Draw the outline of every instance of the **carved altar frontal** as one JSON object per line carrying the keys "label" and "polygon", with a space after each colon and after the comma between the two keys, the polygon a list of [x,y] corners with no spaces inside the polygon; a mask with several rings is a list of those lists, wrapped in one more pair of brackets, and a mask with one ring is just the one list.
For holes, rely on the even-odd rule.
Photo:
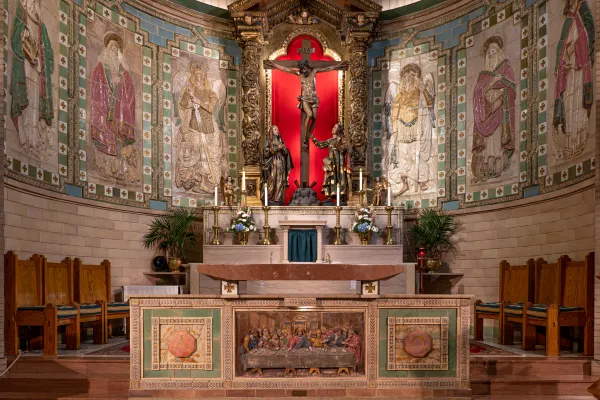
{"label": "carved altar frontal", "polygon": [[130,396],[147,396],[154,391],[196,390],[198,396],[225,397],[250,389],[259,398],[265,390],[282,390],[282,397],[288,390],[308,391],[308,396],[328,396],[326,390],[337,389],[349,396],[400,396],[410,393],[425,396],[469,397],[469,339],[470,297],[462,295],[412,295],[380,296],[370,299],[354,296],[305,298],[245,296],[233,299],[212,296],[180,295],[176,296],[136,296],[131,299],[131,351]]}

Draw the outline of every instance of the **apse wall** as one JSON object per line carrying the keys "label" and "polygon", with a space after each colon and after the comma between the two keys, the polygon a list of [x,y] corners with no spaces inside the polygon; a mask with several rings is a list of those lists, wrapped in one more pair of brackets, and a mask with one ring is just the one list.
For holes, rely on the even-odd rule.
{"label": "apse wall", "polygon": [[[125,284],[142,284],[153,252],[142,250],[138,242],[149,219],[166,208],[212,205],[214,185],[227,176],[237,180],[242,167],[242,62],[230,15],[215,17],[132,0],[118,1],[55,0],[33,1],[5,0],[3,30],[6,44],[4,53],[5,147],[5,251],[16,250],[24,257],[35,252],[46,254],[52,261],[79,256],[92,263],[108,257],[113,264],[113,290]],[[566,1],[519,0],[491,2],[462,0],[382,22],[369,49],[369,154],[366,174],[391,179],[396,205],[404,205],[410,214],[427,207],[442,208],[458,215],[464,223],[463,245],[451,268],[465,273],[457,289],[486,300],[495,300],[499,289],[494,271],[502,257],[518,263],[530,257],[552,258],[563,251],[578,258],[593,248],[593,190],[597,80],[593,64],[597,2],[580,0],[568,2],[577,8],[565,13]],[[207,163],[186,155],[194,149],[182,128],[191,116],[180,103],[193,84],[192,73],[206,74],[205,89],[214,102],[211,124],[196,128],[208,135]],[[567,60],[560,45],[562,33],[574,35],[570,25],[577,29],[576,52],[577,73],[565,74]],[[506,58],[485,61],[491,49]],[[24,30],[36,35],[37,42],[19,36]],[[116,90],[115,102],[107,100],[106,92]],[[418,77],[420,85],[408,82],[408,76]],[[114,80],[110,68],[119,71]],[[328,32],[317,24],[312,29]]]}

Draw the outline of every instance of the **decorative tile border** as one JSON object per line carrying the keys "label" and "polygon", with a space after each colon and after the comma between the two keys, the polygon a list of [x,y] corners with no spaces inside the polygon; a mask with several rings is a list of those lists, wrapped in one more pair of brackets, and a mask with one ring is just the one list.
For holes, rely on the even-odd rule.
{"label": "decorative tile border", "polygon": [[[421,371],[425,370],[448,371],[448,353],[449,349],[448,342],[448,337],[449,317],[388,317],[388,346],[387,353],[388,357],[387,364],[387,370],[398,371],[413,371],[417,370]],[[438,363],[427,362],[401,363],[396,363],[396,349],[395,345],[396,335],[396,325],[438,325],[440,330],[439,347],[440,355],[440,359]]]}

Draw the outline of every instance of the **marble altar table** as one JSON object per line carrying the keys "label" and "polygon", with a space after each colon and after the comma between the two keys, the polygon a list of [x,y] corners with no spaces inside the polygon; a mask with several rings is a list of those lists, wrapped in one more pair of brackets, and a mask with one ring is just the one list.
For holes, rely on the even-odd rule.
{"label": "marble altar table", "polygon": [[130,397],[226,397],[301,396],[329,398],[335,390],[335,397],[438,398],[470,398],[469,357],[470,295],[408,295],[363,297],[321,295],[314,297],[264,296],[241,296],[234,298],[219,296],[188,295],[168,296],[134,295],[131,299],[131,348]]}

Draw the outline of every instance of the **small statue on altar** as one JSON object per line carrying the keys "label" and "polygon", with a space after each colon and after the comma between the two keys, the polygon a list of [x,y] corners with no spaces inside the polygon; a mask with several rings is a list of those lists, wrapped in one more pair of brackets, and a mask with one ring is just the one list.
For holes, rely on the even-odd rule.
{"label": "small statue on altar", "polygon": [[[285,193],[289,185],[289,176],[294,166],[292,160],[289,150],[284,143],[277,126],[273,125],[269,131],[265,143],[263,153],[263,163],[261,171],[261,181],[267,188],[268,199],[270,204],[283,205],[285,198]],[[261,196],[264,205],[264,188],[261,192]]]}
{"label": "small statue on altar", "polygon": [[383,196],[385,191],[388,190],[389,185],[387,179],[380,177],[376,177],[374,181],[373,192],[373,197],[372,202],[373,206],[380,206],[384,204]]}
{"label": "small statue on altar", "polygon": [[344,127],[340,124],[336,124],[332,130],[332,138],[322,141],[318,141],[311,133],[310,137],[315,145],[320,149],[328,148],[329,152],[327,157],[323,159],[323,169],[325,172],[322,190],[323,194],[329,197],[336,197],[337,185],[339,184],[341,197],[349,196],[351,191],[351,176],[352,172],[350,166],[349,153],[351,146],[346,140],[344,134]]}
{"label": "small statue on altar", "polygon": [[224,202],[224,206],[235,206],[234,200],[234,196],[235,190],[233,183],[233,179],[229,176],[225,179],[221,178],[221,187],[222,197]]}
{"label": "small statue on altar", "polygon": [[299,15],[289,14],[288,18],[292,24],[299,25],[304,25],[315,24],[319,22],[319,19],[314,16],[310,15],[308,11],[306,10],[302,10]]}

